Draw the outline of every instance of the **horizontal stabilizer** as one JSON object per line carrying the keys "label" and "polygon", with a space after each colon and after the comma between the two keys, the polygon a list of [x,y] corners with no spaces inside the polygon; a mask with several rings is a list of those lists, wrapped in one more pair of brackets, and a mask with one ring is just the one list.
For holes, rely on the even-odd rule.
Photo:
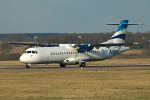
{"label": "horizontal stabilizer", "polygon": [[105,24],[108,25],[144,25],[142,23],[138,23],[136,24]]}

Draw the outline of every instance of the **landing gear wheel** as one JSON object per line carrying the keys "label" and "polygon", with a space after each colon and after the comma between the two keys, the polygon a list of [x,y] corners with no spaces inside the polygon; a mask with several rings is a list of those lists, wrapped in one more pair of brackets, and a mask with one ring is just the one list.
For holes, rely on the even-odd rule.
{"label": "landing gear wheel", "polygon": [[80,67],[85,67],[86,66],[86,62],[81,62]]}
{"label": "landing gear wheel", "polygon": [[26,64],[26,68],[30,68],[31,66],[31,64]]}
{"label": "landing gear wheel", "polygon": [[66,67],[66,65],[64,64],[60,64],[60,67]]}

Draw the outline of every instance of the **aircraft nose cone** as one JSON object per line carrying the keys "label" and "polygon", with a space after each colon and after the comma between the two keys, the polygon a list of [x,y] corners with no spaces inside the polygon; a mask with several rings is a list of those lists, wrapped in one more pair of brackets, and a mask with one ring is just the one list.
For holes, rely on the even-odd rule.
{"label": "aircraft nose cone", "polygon": [[27,61],[26,57],[23,55],[22,54],[19,60],[24,63],[28,62]]}

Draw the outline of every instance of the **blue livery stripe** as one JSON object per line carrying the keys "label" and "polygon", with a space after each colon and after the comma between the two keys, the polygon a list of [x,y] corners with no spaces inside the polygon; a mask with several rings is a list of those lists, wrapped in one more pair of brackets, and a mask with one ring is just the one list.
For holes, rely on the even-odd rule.
{"label": "blue livery stripe", "polygon": [[125,40],[126,34],[122,34],[115,36],[110,39],[120,38],[124,40]]}

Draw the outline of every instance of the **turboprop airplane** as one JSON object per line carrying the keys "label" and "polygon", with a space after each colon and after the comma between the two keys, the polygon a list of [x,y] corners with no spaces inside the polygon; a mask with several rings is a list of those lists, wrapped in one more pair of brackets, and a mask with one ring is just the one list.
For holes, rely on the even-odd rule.
{"label": "turboprop airplane", "polygon": [[79,64],[80,67],[84,67],[86,66],[86,62],[91,61],[99,61],[110,58],[116,55],[126,51],[130,49],[129,47],[126,47],[126,45],[130,45],[139,44],[137,43],[125,43],[126,33],[126,32],[128,25],[142,25],[140,24],[128,24],[128,20],[123,20],[118,24],[106,24],[109,25],[118,25],[118,29],[108,41],[102,43],[92,44],[80,44],[80,41],[81,37],[79,37],[79,43],[77,44],[50,44],[34,43],[9,43],[9,44],[28,45],[35,45],[35,47],[28,48],[21,56],[20,59],[20,61],[26,64],[26,68],[30,68],[31,66],[31,64],[42,64],[55,63],[59,63],[60,65],[60,67],[64,67],[67,65],[72,65]]}

